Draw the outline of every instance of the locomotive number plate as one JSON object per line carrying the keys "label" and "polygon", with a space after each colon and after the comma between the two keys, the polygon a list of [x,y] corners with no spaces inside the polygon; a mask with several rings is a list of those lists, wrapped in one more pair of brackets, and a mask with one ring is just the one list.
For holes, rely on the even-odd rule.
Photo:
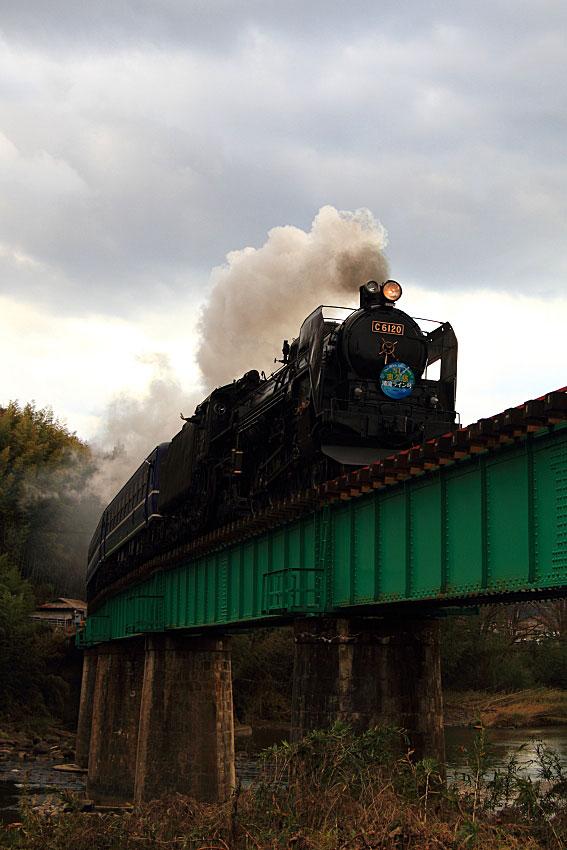
{"label": "locomotive number plate", "polygon": [[386,322],[384,321],[374,320],[372,323],[372,332],[403,335],[405,327],[403,324]]}

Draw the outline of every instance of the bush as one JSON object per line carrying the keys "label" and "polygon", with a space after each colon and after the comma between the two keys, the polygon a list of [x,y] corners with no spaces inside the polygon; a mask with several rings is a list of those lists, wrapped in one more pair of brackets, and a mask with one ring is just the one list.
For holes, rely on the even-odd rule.
{"label": "bush", "polygon": [[358,736],[345,724],[337,724],[327,732],[315,731],[297,744],[271,748],[263,756],[263,774],[259,782],[246,791],[238,787],[229,801],[221,805],[198,803],[178,793],[120,814],[79,813],[79,802],[67,795],[68,815],[40,815],[28,806],[20,823],[0,833],[0,847],[16,850],[108,850],[114,848],[177,850],[299,850],[410,850],[469,850],[558,850],[567,840],[566,777],[557,759],[540,747],[537,757],[538,777],[531,781],[513,759],[503,771],[494,771],[489,742],[482,728],[468,755],[469,766],[458,788],[445,789],[434,761],[413,762],[403,752],[406,745],[404,733],[391,728],[376,728]]}
{"label": "bush", "polygon": [[65,651],[66,637],[54,632],[44,623],[33,621],[29,615],[34,607],[34,599],[29,582],[21,577],[6,555],[0,557],[0,692],[1,696],[0,713],[7,719],[19,719],[25,715],[45,716],[63,709],[69,688],[62,677],[53,673],[50,668],[58,655]]}
{"label": "bush", "polygon": [[567,642],[560,640],[548,640],[538,647],[535,653],[537,662],[534,666],[534,672],[535,678],[538,684],[567,689]]}

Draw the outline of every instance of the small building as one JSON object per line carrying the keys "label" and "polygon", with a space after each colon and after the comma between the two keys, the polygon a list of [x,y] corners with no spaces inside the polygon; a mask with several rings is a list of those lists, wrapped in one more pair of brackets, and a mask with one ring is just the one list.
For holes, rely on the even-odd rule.
{"label": "small building", "polygon": [[55,628],[68,629],[74,626],[74,624],[86,618],[87,603],[81,600],[61,597],[38,606],[32,615],[32,619],[46,621]]}

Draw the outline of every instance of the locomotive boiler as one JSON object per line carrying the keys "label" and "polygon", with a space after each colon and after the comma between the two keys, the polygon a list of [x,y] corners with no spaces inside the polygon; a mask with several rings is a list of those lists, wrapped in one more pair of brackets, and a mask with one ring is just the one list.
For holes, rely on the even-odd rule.
{"label": "locomotive boiler", "polygon": [[[139,498],[128,494],[128,484],[107,509],[123,503],[147,517],[136,531],[128,526],[128,510],[123,514],[124,541],[117,544],[116,524],[112,525],[114,546],[111,556],[106,554],[104,514],[91,544],[88,581],[89,595],[148,556],[253,512],[271,502],[444,433],[454,428],[457,363],[457,341],[450,323],[440,323],[430,334],[423,331],[415,319],[395,306],[403,291],[398,282],[390,280],[380,284],[372,280],[360,287],[360,306],[357,310],[320,306],[305,319],[295,340],[284,341],[280,368],[267,378],[255,369],[229,384],[215,389],[185,422],[180,432],[147,459],[130,481],[137,484]],[[144,505],[140,482],[149,476],[149,465],[153,482],[159,482],[158,507]],[[432,379],[427,372],[438,361],[438,375]],[[153,499],[158,488],[152,483]]]}

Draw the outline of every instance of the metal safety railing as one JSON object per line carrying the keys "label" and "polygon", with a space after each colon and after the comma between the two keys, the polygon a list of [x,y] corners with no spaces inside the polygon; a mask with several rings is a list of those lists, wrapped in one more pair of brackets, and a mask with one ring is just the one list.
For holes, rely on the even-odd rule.
{"label": "metal safety railing", "polygon": [[111,620],[109,616],[91,616],[84,622],[77,624],[76,631],[76,644],[78,648],[84,648],[97,643],[105,642],[111,639]]}
{"label": "metal safety railing", "polygon": [[127,601],[126,612],[126,625],[125,630],[127,634],[137,634],[147,632],[160,632],[164,630],[165,626],[165,614],[164,597],[161,595],[145,595],[139,594],[130,596]]}
{"label": "metal safety railing", "polygon": [[263,576],[263,613],[268,614],[284,613],[299,611],[308,613],[322,610],[324,598],[324,582],[325,570],[320,568],[299,568],[295,569],[284,569],[272,572]]}

